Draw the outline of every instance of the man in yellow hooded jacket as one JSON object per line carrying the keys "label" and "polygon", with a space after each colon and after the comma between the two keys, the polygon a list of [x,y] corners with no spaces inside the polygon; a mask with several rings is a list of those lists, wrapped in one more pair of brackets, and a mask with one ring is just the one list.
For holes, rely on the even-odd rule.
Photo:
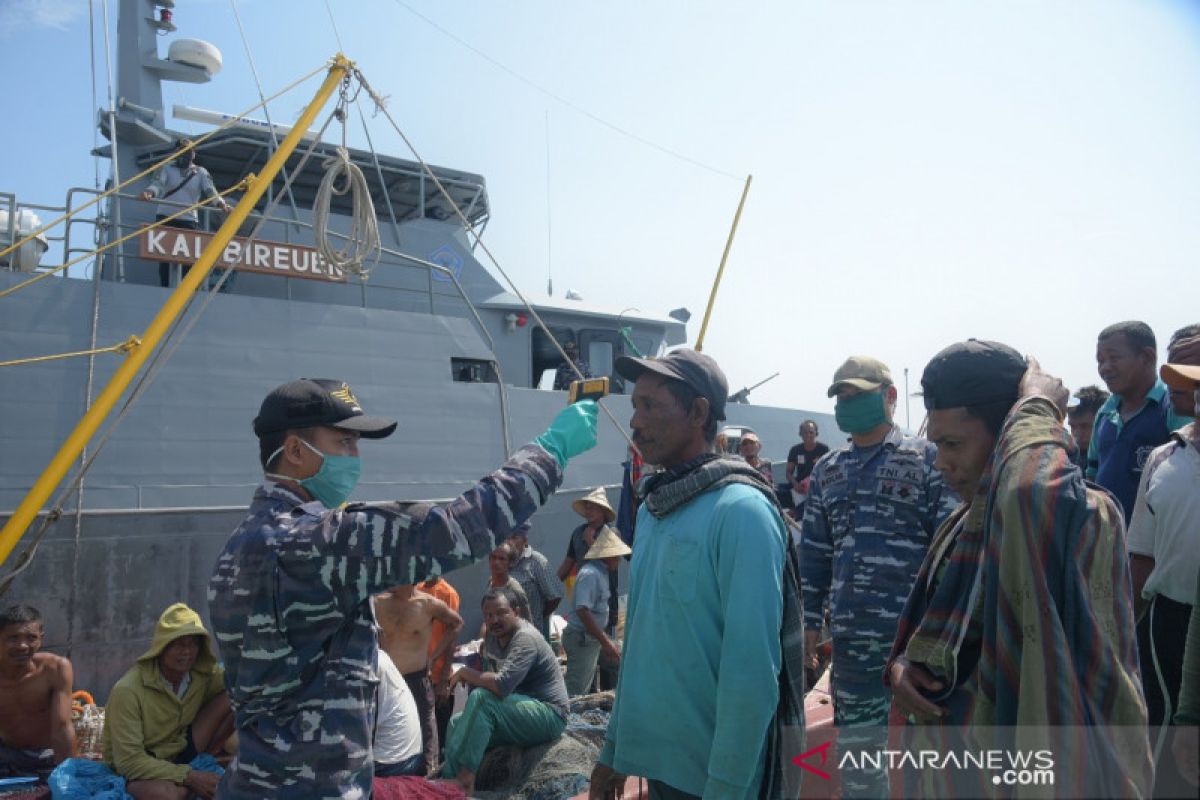
{"label": "man in yellow hooded jacket", "polygon": [[212,798],[220,777],[214,773],[193,769],[188,765],[198,754],[218,754],[233,731],[233,716],[224,687],[224,669],[218,664],[207,632],[197,612],[181,602],[169,606],[159,618],[151,646],[114,686],[107,705],[103,744],[107,764],[127,781],[127,790],[136,800],[185,799],[194,796]]}

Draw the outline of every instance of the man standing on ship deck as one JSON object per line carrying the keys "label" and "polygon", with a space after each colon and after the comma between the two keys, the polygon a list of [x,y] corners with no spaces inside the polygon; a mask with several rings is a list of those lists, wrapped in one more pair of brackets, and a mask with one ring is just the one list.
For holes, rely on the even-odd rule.
{"label": "man standing on ship deck", "polygon": [[231,536],[218,559],[209,588],[210,615],[226,668],[226,686],[235,712],[240,751],[218,787],[218,798],[337,799],[365,798],[371,794],[374,699],[378,682],[376,625],[369,600],[372,594],[477,561],[544,503],[559,484],[568,459],[595,445],[597,405],[588,400],[562,410],[547,431],[455,500],[415,521],[402,503],[346,503],[359,478],[359,436],[380,439],[394,432],[397,422],[365,415],[347,383],[305,378],[276,388],[267,396],[254,423],[265,480],[256,492],[247,518]]}
{"label": "man standing on ship deck", "polygon": [[[211,176],[205,168],[195,163],[195,150],[191,141],[184,138],[177,143],[177,149],[191,148],[178,154],[174,160],[160,168],[146,189],[140,194],[140,199],[147,201],[157,198],[162,198],[156,209],[156,221],[160,221],[207,198],[223,212],[229,213],[231,207],[217,192]],[[198,211],[193,207],[169,223],[171,227],[197,230],[199,223]],[[170,287],[170,263],[159,263],[160,282],[162,287]],[[181,274],[185,276],[191,265],[183,265]]]}

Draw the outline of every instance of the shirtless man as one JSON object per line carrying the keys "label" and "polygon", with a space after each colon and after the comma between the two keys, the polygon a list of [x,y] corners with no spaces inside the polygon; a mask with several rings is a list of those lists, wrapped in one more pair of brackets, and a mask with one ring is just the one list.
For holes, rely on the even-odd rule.
{"label": "shirtless man", "polygon": [[0,613],[0,778],[37,777],[44,781],[57,764],[75,755],[76,741],[71,716],[72,666],[68,660],[53,654],[39,652],[44,634],[40,613],[30,606],[15,605]]}
{"label": "shirtless man", "polygon": [[[429,674],[429,665],[436,662],[452,648],[463,625],[462,617],[444,602],[410,585],[396,587],[375,597],[375,614],[381,628],[380,645],[388,654],[405,679],[417,704],[427,773],[431,775],[437,771],[439,749],[436,723],[434,686]],[[429,647],[432,634],[432,623],[436,620],[445,625],[445,633],[431,653]],[[439,688],[445,677],[437,675]]]}

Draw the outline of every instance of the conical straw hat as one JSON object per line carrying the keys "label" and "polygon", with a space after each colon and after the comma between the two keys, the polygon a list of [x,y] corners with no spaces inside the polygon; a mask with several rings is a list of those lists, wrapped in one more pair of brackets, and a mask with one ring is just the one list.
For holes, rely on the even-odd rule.
{"label": "conical straw hat", "polygon": [[591,503],[605,510],[605,514],[606,522],[612,522],[616,518],[616,513],[610,505],[607,499],[606,493],[603,487],[597,487],[584,497],[576,500],[572,504],[573,510],[578,514],[583,515],[583,503]]}
{"label": "conical straw hat", "polygon": [[609,527],[605,526],[596,538],[593,544],[584,557],[585,560],[591,560],[624,556],[631,554],[631,548],[623,542],[615,530]]}

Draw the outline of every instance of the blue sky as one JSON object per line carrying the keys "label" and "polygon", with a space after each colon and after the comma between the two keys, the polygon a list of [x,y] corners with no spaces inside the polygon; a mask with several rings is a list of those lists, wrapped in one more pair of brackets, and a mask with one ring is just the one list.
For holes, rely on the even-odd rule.
{"label": "blue sky", "polygon": [[[705,345],[738,388],[780,370],[781,376],[751,395],[756,402],[829,411],[824,389],[837,365],[850,353],[874,354],[916,383],[927,359],[948,343],[971,336],[999,339],[1033,355],[1072,386],[1095,382],[1094,334],[1107,323],[1132,317],[1149,321],[1164,346],[1172,330],[1200,318],[1193,297],[1200,232],[1200,4],[1179,2],[757,2],[432,2],[428,0],[329,0],[346,52],[390,99],[390,110],[429,161],[485,174],[494,212],[485,239],[524,292],[544,292],[549,261],[558,296],[571,288],[591,301],[649,311],[688,306],[694,338],[746,173],[755,177]],[[2,0],[0,40],[8,64],[34,65],[22,75],[9,71],[10,124],[0,129],[0,188],[30,202],[61,203],[69,186],[92,186],[94,171],[87,4],[79,0]],[[236,0],[267,94],[319,65],[338,48],[324,0]],[[258,98],[228,0],[176,0],[177,35],[210,40],[224,52],[225,70],[207,86],[168,85],[167,102],[235,112]],[[406,157],[400,139],[378,118],[370,130],[379,150]],[[293,119],[311,92],[308,86],[271,107],[276,121]],[[501,69],[422,19],[422,15],[508,69]],[[598,123],[577,108],[659,146],[653,148]],[[99,90],[106,92],[102,55],[97,52]],[[364,143],[356,119],[349,140]],[[713,169],[664,154],[666,148]]]}

